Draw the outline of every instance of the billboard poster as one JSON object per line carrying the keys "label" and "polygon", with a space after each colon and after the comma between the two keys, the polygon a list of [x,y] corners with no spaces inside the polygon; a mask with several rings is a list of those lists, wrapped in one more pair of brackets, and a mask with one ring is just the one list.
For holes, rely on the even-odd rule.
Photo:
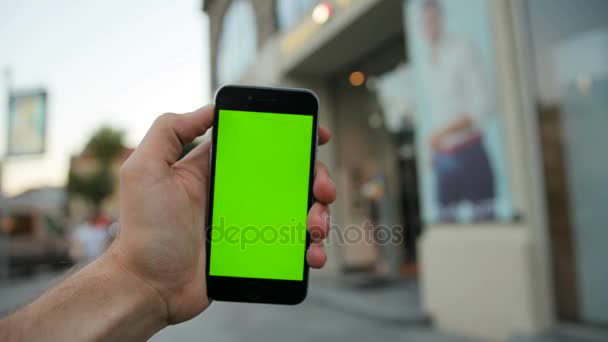
{"label": "billboard poster", "polygon": [[513,209],[504,140],[503,119],[499,104],[497,71],[491,10],[492,2],[485,0],[412,0],[405,2],[406,32],[414,83],[415,107],[416,149],[418,160],[422,213],[424,223],[461,223],[503,221],[512,220]]}
{"label": "billboard poster", "polygon": [[6,153],[7,156],[15,156],[44,153],[45,148],[47,117],[47,93],[43,90],[34,90],[36,91],[18,92],[12,92],[9,96],[8,121],[8,137]]}

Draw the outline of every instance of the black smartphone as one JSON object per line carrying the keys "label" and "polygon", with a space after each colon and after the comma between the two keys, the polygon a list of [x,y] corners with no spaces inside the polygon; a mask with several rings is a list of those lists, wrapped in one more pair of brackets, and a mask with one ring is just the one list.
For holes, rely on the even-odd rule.
{"label": "black smartphone", "polygon": [[318,134],[318,99],[312,91],[300,89],[230,86],[219,88],[215,98],[215,114],[213,130],[206,237],[207,241],[207,289],[209,297],[215,300],[228,301],[286,304],[298,304],[306,297],[308,280],[308,267],[304,256],[311,240],[306,230],[307,214],[313,203],[313,185]]}

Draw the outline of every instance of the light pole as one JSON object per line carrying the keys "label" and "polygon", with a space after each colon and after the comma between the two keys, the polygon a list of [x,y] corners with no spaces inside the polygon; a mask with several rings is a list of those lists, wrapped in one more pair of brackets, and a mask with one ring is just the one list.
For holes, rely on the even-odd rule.
{"label": "light pole", "polygon": [[[6,103],[7,105],[2,109],[7,110],[10,96],[12,88],[12,72],[10,67],[5,67],[4,72],[5,89],[5,93],[7,97]],[[4,192],[3,183],[3,170],[5,159],[6,153],[0,153],[0,196],[2,196]],[[8,119],[4,122],[8,123]],[[6,129],[8,130],[8,126]]]}
{"label": "light pole", "polygon": [[[7,232],[0,230],[0,282],[4,282],[8,281],[10,274],[10,253],[9,249],[10,247],[10,239]],[[4,202],[3,181],[3,170],[6,153],[2,152],[0,154],[0,204],[0,225],[6,214],[3,202]],[[10,68],[6,67],[4,71],[5,85],[7,100],[7,104],[4,109],[8,109],[8,103],[10,99],[12,87],[12,74]]]}

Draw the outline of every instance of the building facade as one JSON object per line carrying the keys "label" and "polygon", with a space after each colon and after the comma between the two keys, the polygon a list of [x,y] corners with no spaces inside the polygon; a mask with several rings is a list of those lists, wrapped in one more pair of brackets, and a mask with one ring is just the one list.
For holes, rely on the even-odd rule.
{"label": "building facade", "polygon": [[[320,158],[329,165],[338,188],[338,198],[331,212],[336,229],[371,238],[329,242],[330,262],[327,272],[359,272],[373,277],[418,276],[425,310],[440,329],[482,338],[504,338],[517,334],[537,334],[562,322],[608,323],[608,272],[601,262],[608,259],[604,246],[608,241],[605,204],[608,191],[608,163],[600,149],[601,127],[607,127],[608,9],[605,0],[588,0],[584,5],[566,0],[513,1],[379,0],[207,0],[202,3],[210,24],[211,90],[228,83],[304,87],[314,90],[320,98],[320,122],[333,130],[332,144],[320,150]],[[401,227],[399,241],[383,241],[383,236],[394,234],[393,227]],[[384,233],[376,227],[389,227]]]}

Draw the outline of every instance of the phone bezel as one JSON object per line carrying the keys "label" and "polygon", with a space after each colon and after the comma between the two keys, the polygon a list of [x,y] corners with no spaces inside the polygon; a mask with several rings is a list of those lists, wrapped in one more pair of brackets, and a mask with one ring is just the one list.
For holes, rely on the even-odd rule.
{"label": "phone bezel", "polygon": [[[206,244],[206,268],[207,290],[208,296],[214,300],[259,303],[286,304],[297,304],[305,299],[307,292],[309,267],[304,260],[303,281],[278,280],[217,276],[210,276],[209,267],[211,252],[211,225],[212,217],[216,154],[218,119],[220,110],[236,110],[256,112],[268,112],[286,114],[309,115],[313,117],[313,127],[314,131],[311,137],[311,152],[309,178],[308,211],[314,202],[313,187],[315,170],[318,135],[318,98],[313,92],[305,89],[260,87],[227,85],[218,90],[215,97],[214,118],[210,162],[209,193],[205,234]],[[305,253],[310,245],[310,234],[306,232],[306,247],[302,256],[305,260]]]}

